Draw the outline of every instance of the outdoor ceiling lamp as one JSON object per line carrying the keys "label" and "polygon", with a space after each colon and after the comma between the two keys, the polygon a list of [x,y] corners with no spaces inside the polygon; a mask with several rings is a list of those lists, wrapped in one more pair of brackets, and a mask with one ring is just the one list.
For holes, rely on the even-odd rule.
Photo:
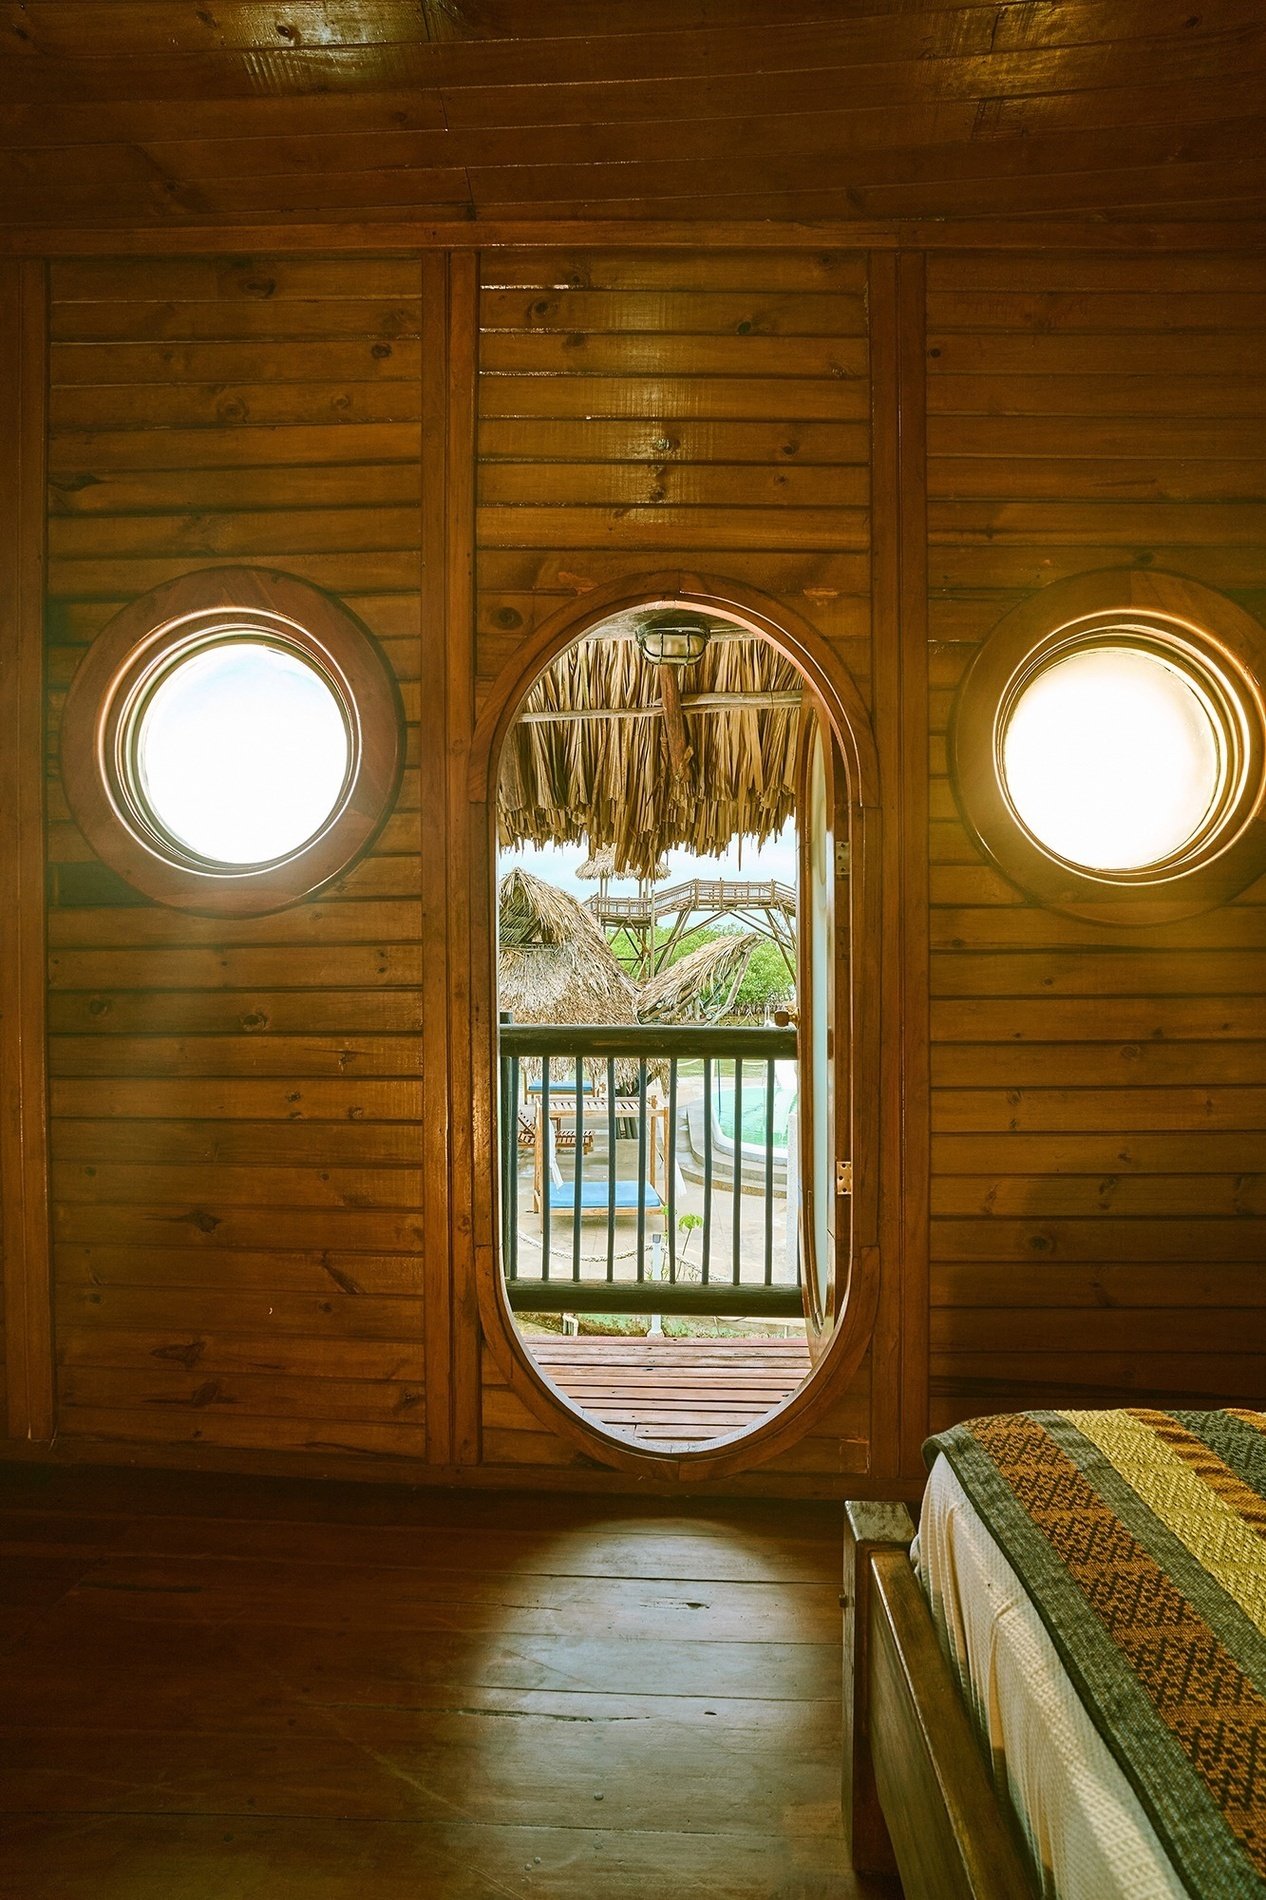
{"label": "outdoor ceiling lamp", "polygon": [[695,664],[702,656],[711,636],[712,628],[704,615],[686,609],[670,608],[648,613],[637,623],[636,640],[641,653],[652,664],[682,667]]}

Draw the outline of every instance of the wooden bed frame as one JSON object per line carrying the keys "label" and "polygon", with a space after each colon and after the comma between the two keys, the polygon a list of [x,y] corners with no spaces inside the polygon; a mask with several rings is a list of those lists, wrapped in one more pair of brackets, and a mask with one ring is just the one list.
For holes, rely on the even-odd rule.
{"label": "wooden bed frame", "polygon": [[843,1804],[847,1844],[858,1872],[900,1874],[906,1900],[1037,1900],[1037,1892],[1019,1845],[1014,1823],[997,1797],[977,1737],[939,1643],[932,1616],[908,1555],[915,1527],[904,1504],[852,1501],[846,1504],[844,1570],[844,1733]]}

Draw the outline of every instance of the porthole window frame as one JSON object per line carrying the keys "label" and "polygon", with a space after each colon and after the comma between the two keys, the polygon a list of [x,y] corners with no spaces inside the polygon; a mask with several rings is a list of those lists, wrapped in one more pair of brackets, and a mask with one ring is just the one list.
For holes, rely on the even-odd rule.
{"label": "porthole window frame", "polygon": [[[273,569],[223,567],[190,573],[149,592],[122,609],[93,642],[73,677],[61,723],[62,781],[72,816],[101,860],[140,893],[167,906],[206,914],[261,915],[301,902],[345,872],[369,847],[394,803],[403,766],[405,730],[395,677],[372,635],[344,604],[307,582]],[[203,857],[173,837],[150,811],[136,776],[137,740],[146,705],[158,687],[186,660],[218,644],[260,643],[290,654],[317,673],[339,703],[348,733],[349,763],[341,795],[318,831],[293,851],[259,864],[221,864]]]}
{"label": "porthole window frame", "polygon": [[[1104,569],[1053,584],[1028,598],[996,623],[973,658],[956,695],[949,730],[949,769],[959,812],[981,850],[1027,896],[1052,909],[1102,924],[1147,925],[1193,917],[1231,899],[1266,869],[1266,629],[1225,594],[1177,575],[1134,569]],[[1007,791],[1002,759],[1007,724],[1023,693],[1050,668],[1078,653],[1109,647],[1148,653],[1172,665],[1203,698],[1225,758],[1224,782],[1193,836],[1167,856],[1139,868],[1099,871],[1055,855],[1024,825]]]}

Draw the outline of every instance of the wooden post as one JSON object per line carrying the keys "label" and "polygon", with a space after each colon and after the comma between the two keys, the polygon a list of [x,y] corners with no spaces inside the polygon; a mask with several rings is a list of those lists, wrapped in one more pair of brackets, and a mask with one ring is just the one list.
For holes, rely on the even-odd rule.
{"label": "wooden post", "polygon": [[872,1457],[876,1477],[915,1477],[920,1471],[919,1447],[927,1432],[929,1174],[930,1170],[928,715],[925,332],[926,266],[922,252],[872,255],[870,260],[874,662],[874,719],[883,789],[880,1008],[883,1021],[881,1090],[880,1241],[883,1274],[873,1347]]}
{"label": "wooden post", "polygon": [[849,1500],[845,1507],[843,1587],[843,1776],[842,1797],[845,1843],[855,1869],[865,1873],[895,1873],[897,1863],[878,1797],[870,1748],[869,1657],[871,1554],[880,1547],[908,1548],[915,1531],[908,1509],[897,1503]]}
{"label": "wooden post", "polygon": [[426,1058],[427,1230],[430,1265],[426,1289],[427,1455],[431,1464],[477,1464],[480,1451],[480,1342],[471,1211],[476,1143],[485,1165],[494,1165],[489,1126],[472,1127],[470,824],[467,773],[473,723],[474,384],[477,359],[477,259],[471,251],[422,258],[423,334],[428,346],[422,408],[423,667],[424,731],[436,735],[436,744],[423,743]]}
{"label": "wooden post", "polygon": [[46,481],[47,289],[43,263],[9,261],[0,266],[0,1148],[0,1231],[3,1241],[5,1370],[9,1437],[38,1442],[52,1441],[55,1423],[47,1157],[44,627]]}

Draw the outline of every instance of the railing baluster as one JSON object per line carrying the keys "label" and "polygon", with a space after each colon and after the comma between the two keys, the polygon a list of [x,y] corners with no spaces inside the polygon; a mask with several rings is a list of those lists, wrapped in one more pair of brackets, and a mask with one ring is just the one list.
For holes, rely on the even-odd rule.
{"label": "railing baluster", "polygon": [[731,1279],[733,1284],[739,1285],[741,1277],[742,1237],[742,1170],[743,1166],[742,1147],[742,1076],[743,1062],[740,1058],[735,1060],[734,1081],[734,1131],[733,1154],[732,1237]]}
{"label": "railing baluster", "polygon": [[704,1206],[703,1215],[701,1280],[704,1285],[709,1282],[710,1272],[713,1155],[713,1109],[712,1058],[704,1057]]}
{"label": "railing baluster", "polygon": [[581,1211],[584,1127],[583,1092],[584,1073],[582,1060],[578,1057],[576,1061],[575,1080],[575,1160],[573,1182],[573,1223],[572,1278],[577,1282],[581,1277]]}
{"label": "railing baluster", "polygon": [[646,1179],[647,1139],[647,1064],[644,1059],[639,1062],[638,1081],[638,1166],[637,1199],[637,1279],[641,1283],[645,1278]]}
{"label": "railing baluster", "polygon": [[669,1277],[670,1284],[676,1284],[676,1147],[678,1058],[671,1057],[669,1067],[669,1089],[666,1136],[664,1147],[665,1195],[667,1210]]}
{"label": "railing baluster", "polygon": [[765,1231],[764,1276],[766,1286],[773,1282],[773,1185],[774,1163],[774,1130],[773,1125],[775,1090],[775,1063],[771,1058],[766,1065],[765,1122]]}
{"label": "railing baluster", "polygon": [[541,1182],[541,1217],[542,1277],[547,1281],[550,1277],[550,1260],[552,1172],[550,1105],[550,1058],[546,1054],[542,1059],[542,1075],[538,1137],[539,1149],[539,1167]]}
{"label": "railing baluster", "polygon": [[511,1138],[508,1144],[508,1153],[510,1177],[510,1220],[508,1258],[507,1262],[509,1278],[516,1278],[518,1269],[519,1209],[518,1160],[518,1109],[520,1086],[520,1065],[518,1057],[510,1057],[510,1094],[511,1107],[509,1123]]}
{"label": "railing baluster", "polygon": [[606,1277],[609,1282],[614,1282],[615,1202],[617,1147],[616,1088],[615,1060],[608,1057],[607,1064],[608,1143],[607,1178],[607,1260]]}
{"label": "railing baluster", "polygon": [[511,1145],[504,1132],[511,1127],[511,1101],[509,1091],[509,1058],[502,1057],[499,1063],[500,1126],[503,1131],[500,1159],[502,1242],[503,1254],[508,1263],[511,1248],[510,1239],[510,1204],[509,1197]]}

